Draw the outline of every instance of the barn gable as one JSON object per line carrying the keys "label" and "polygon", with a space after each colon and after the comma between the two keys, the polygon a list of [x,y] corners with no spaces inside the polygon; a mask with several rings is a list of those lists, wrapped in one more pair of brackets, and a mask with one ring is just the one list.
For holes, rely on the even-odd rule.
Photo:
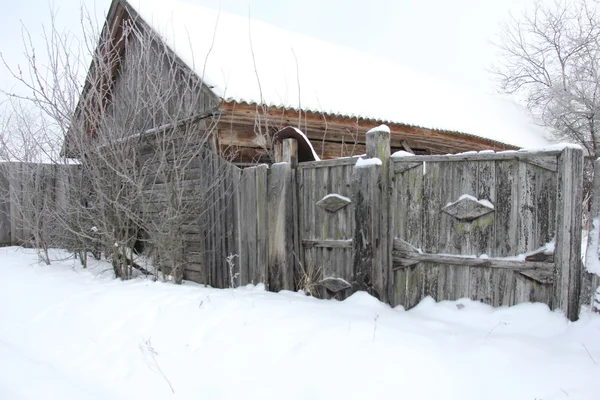
{"label": "barn gable", "polygon": [[[543,131],[533,124],[523,109],[504,99],[472,94],[358,52],[285,31],[267,24],[177,1],[146,1],[140,5],[133,5],[124,0],[113,0],[103,35],[110,35],[108,56],[110,82],[96,83],[108,87],[103,100],[86,99],[86,89],[82,96],[83,109],[94,110],[88,103],[108,102],[111,115],[124,123],[138,125],[142,131],[163,125],[167,121],[151,107],[132,116],[127,113],[134,108],[128,95],[134,90],[135,78],[131,74],[144,58],[146,74],[165,86],[147,94],[136,93],[136,98],[146,98],[156,108],[159,101],[172,122],[174,113],[181,120],[212,117],[212,149],[239,163],[273,162],[271,135],[286,126],[295,126],[304,132],[322,158],[333,158],[364,153],[364,131],[385,121],[392,130],[392,150],[406,150],[421,154],[441,154],[484,149],[509,150],[521,147],[539,147],[548,144]],[[137,30],[156,36],[152,46],[143,48],[133,33]],[[91,70],[86,88],[94,81]]]}

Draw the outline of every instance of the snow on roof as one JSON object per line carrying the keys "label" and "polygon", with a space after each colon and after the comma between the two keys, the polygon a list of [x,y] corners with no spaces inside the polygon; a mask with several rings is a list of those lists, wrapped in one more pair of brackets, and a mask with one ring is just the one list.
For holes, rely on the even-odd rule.
{"label": "snow on roof", "polygon": [[177,0],[132,0],[130,4],[151,27],[156,30],[183,61],[200,75],[216,94],[225,100],[255,102],[275,106],[374,119],[444,130],[462,132],[522,147],[536,147],[548,145],[547,132],[535,124],[524,109],[511,101],[500,97],[472,92],[357,51],[284,30],[263,22],[222,12]]}

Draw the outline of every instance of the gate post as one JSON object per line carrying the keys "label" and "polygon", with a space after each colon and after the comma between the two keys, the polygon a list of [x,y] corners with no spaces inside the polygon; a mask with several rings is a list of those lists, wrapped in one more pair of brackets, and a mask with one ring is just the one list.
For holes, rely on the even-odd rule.
{"label": "gate post", "polygon": [[284,139],[281,148],[281,159],[277,159],[278,163],[271,165],[268,177],[267,202],[268,224],[268,287],[270,291],[294,290],[294,266],[295,240],[297,233],[295,221],[297,217],[297,210],[295,198],[295,169],[297,165],[297,139]]}
{"label": "gate post", "polygon": [[553,302],[553,307],[561,309],[569,319],[574,320],[578,318],[581,281],[581,233],[582,199],[583,153],[582,148],[566,147],[558,157],[558,196],[556,228],[556,240],[555,259],[556,265]]}
{"label": "gate post", "polygon": [[382,125],[367,132],[367,160],[359,159],[354,168],[352,185],[355,204],[355,233],[353,242],[354,250],[354,280],[353,285],[355,290],[366,290],[384,302],[389,302],[391,243],[389,235],[389,197],[388,192],[389,182],[390,132],[388,126]]}

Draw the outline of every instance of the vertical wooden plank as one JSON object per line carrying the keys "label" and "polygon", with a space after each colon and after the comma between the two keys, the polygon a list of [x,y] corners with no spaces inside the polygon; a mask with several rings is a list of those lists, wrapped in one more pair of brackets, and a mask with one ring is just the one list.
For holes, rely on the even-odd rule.
{"label": "vertical wooden plank", "polygon": [[563,150],[558,158],[558,195],[557,218],[557,233],[555,259],[557,270],[555,278],[555,285],[553,302],[554,306],[563,310],[569,319],[576,320],[578,316],[581,272],[580,247],[581,243],[582,180],[583,168],[583,151],[579,148],[572,148],[568,147]]}
{"label": "vertical wooden plank", "polygon": [[9,183],[11,199],[10,206],[10,223],[11,241],[12,245],[20,245],[22,240],[22,234],[21,211],[19,206],[20,200],[19,200],[22,195],[21,184],[22,186],[21,180],[16,178],[16,177],[20,176],[20,163],[11,163],[9,167]]}
{"label": "vertical wooden plank", "polygon": [[393,240],[390,236],[390,210],[391,212],[389,191],[390,185],[390,131],[387,126],[382,125],[368,131],[366,135],[366,149],[367,157],[377,157],[382,162],[378,186],[380,189],[378,204],[379,212],[375,214],[377,231],[375,245],[377,254],[376,261],[373,266],[373,284],[376,290],[379,294],[381,300],[387,303],[391,297],[392,287],[391,279],[392,273],[391,253]]}
{"label": "vertical wooden plank", "polygon": [[[494,243],[494,212],[477,219],[473,223],[474,255],[481,256],[482,254],[491,255]],[[494,290],[492,285],[493,275],[493,268],[472,268],[470,272],[471,298],[489,304],[493,304],[493,294]],[[479,161],[477,164],[477,198],[481,200],[487,200],[494,204],[496,203],[495,161]]]}
{"label": "vertical wooden plank", "polygon": [[[444,230],[444,218],[440,214],[443,204],[444,183],[440,180],[445,171],[446,163],[426,162],[423,168],[423,211],[422,222],[423,226],[422,235],[423,252],[439,253],[441,249],[439,245],[441,239],[440,236],[446,234]],[[418,275],[423,280],[417,284],[421,289],[421,299],[427,296],[431,296],[437,300],[441,300],[440,295],[438,292],[440,272],[444,273],[443,268],[433,263],[421,263],[417,268]]]}
{"label": "vertical wooden plank", "polygon": [[260,165],[256,167],[256,232],[257,241],[256,256],[256,264],[257,268],[255,273],[254,280],[254,284],[263,283],[268,286],[268,221],[267,209],[268,205],[267,196],[267,177],[268,169],[267,165]]}
{"label": "vertical wooden plank", "polygon": [[363,166],[354,166],[353,189],[355,204],[355,222],[356,226],[353,244],[354,250],[354,274],[355,290],[364,290],[379,298],[381,287],[376,286],[380,277],[374,277],[374,266],[379,262],[381,258],[377,248],[377,243],[379,232],[378,216],[380,212],[380,189],[379,182],[381,171],[381,166],[372,164]]}
{"label": "vertical wooden plank", "polygon": [[293,241],[294,245],[293,252],[293,289],[299,289],[298,284],[299,274],[301,265],[304,265],[304,252],[302,244],[303,228],[303,202],[302,204],[304,188],[303,177],[303,171],[298,169],[292,169],[292,181],[291,185],[292,195],[293,233],[294,234]]}
{"label": "vertical wooden plank", "polygon": [[[495,243],[492,256],[497,257],[506,257],[516,255],[517,239],[517,225],[513,222],[518,219],[519,215],[518,210],[518,200],[517,179],[518,161],[514,160],[496,161],[497,200],[495,208]],[[493,304],[506,306],[514,304],[514,292],[515,280],[514,273],[509,270],[502,270],[493,273],[493,281],[495,290]]]}
{"label": "vertical wooden plank", "polygon": [[245,245],[243,226],[243,201],[242,197],[243,181],[243,170],[236,168],[232,170],[234,186],[233,188],[234,192],[233,198],[234,219],[235,251],[237,257],[234,259],[236,268],[229,272],[229,282],[233,282],[236,287],[240,285],[242,273],[247,267],[247,261],[244,255],[244,243]]}
{"label": "vertical wooden plank", "polygon": [[213,186],[214,200],[212,204],[214,217],[213,226],[214,245],[213,254],[213,281],[212,285],[215,287],[223,287],[224,283],[221,279],[221,271],[223,268],[224,256],[222,246],[223,237],[222,230],[223,225],[222,220],[222,204],[221,206],[222,196],[221,187],[222,183],[222,179],[220,167],[220,158],[215,155],[217,154],[211,154],[211,158],[213,170]]}
{"label": "vertical wooden plank", "polygon": [[[453,218],[440,210],[447,204],[456,201],[461,193],[460,181],[462,172],[458,169],[458,164],[440,162],[442,163],[428,163],[428,169],[433,175],[437,176],[436,180],[439,193],[436,203],[437,213],[432,212],[424,217],[437,223],[438,238],[435,246],[438,252],[453,254],[460,248],[456,243],[456,236],[459,228]],[[458,299],[465,296],[468,289],[468,282],[465,282],[462,267],[447,265],[438,268],[439,272],[444,275],[444,279],[438,287],[438,300]]]}
{"label": "vertical wooden plank", "polygon": [[291,138],[289,139],[283,139],[283,161],[290,163],[292,169],[296,169],[298,164],[298,144],[296,139]]}
{"label": "vertical wooden plank", "polygon": [[256,200],[255,185],[256,173],[255,168],[247,168],[242,171],[241,221],[242,227],[242,241],[241,252],[242,268],[240,274],[240,285],[245,285],[250,283],[256,266],[256,254],[254,251],[256,244],[255,226],[256,222]]}
{"label": "vertical wooden plank", "polygon": [[[390,231],[390,238],[399,237],[417,248],[422,248],[423,234],[424,192],[423,163],[417,166],[394,174],[392,178],[392,188],[391,213],[392,219]],[[396,291],[393,297],[393,305],[402,304],[406,309],[415,305],[414,300],[409,299],[409,293],[414,293],[414,284],[409,288],[407,284],[408,280],[414,281],[412,275],[417,268],[405,268],[396,271],[394,287]],[[395,163],[401,166],[403,163]]]}
{"label": "vertical wooden plank", "polygon": [[[540,168],[536,168],[536,172],[534,184],[535,189],[535,208],[536,230],[535,239],[540,246],[555,240],[556,206],[557,197],[556,193],[557,187],[557,173],[555,172]],[[552,284],[542,284],[538,282],[533,282],[534,300],[548,304],[550,308],[554,308],[552,301]]]}
{"label": "vertical wooden plank", "polygon": [[270,291],[293,290],[293,275],[294,227],[292,201],[292,169],[290,163],[272,165],[268,177],[267,211],[268,215],[269,246],[268,275],[268,287]]}
{"label": "vertical wooden plank", "polygon": [[0,204],[0,245],[7,246],[11,245],[11,213],[10,215],[11,208],[9,179],[10,177],[10,163],[2,163],[0,166],[0,197],[1,195]]}

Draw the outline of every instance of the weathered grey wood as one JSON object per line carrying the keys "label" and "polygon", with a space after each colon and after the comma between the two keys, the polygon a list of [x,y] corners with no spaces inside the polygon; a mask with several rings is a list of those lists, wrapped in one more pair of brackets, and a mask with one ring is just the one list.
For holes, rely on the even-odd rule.
{"label": "weathered grey wood", "polygon": [[[423,165],[425,183],[423,196],[426,200],[421,211],[423,230],[432,234],[423,233],[424,241],[418,244],[428,254],[487,254],[491,259],[513,257],[532,250],[547,243],[554,235],[553,215],[555,188],[554,168],[556,153],[526,153],[509,153],[493,157],[488,161],[488,155],[461,155],[463,163],[452,162],[456,167],[444,164],[450,159],[446,157],[423,157],[394,160],[395,169],[393,193],[394,208],[404,210],[393,214],[394,231],[397,236],[403,238],[407,235],[402,227],[408,213],[402,205],[403,197],[398,194],[401,189],[410,186],[408,180],[401,181],[405,171],[415,170],[421,158],[425,161]],[[431,295],[440,299],[466,296],[496,305],[510,305],[520,301],[541,301],[552,304],[549,292],[552,282],[547,271],[553,269],[553,256],[542,251],[537,254],[528,254],[527,260],[545,263],[543,271],[519,268],[515,269],[470,266],[470,261],[452,265],[406,258],[401,259],[404,268],[394,269],[395,302],[399,294],[405,303],[410,285],[420,291],[420,296]],[[480,215],[470,221],[460,221],[439,215],[439,206],[455,201],[461,194],[469,194],[476,198],[490,200],[496,209],[490,216]],[[409,285],[405,284],[417,270],[420,281]],[[398,267],[397,252],[394,266]],[[405,196],[411,197],[410,190]]]}
{"label": "weathered grey wood", "polygon": [[256,202],[256,167],[243,169],[242,172],[241,182],[240,215],[240,234],[241,238],[240,261],[240,270],[239,283],[243,286],[251,282],[253,274],[256,269],[256,252],[257,248],[256,231],[256,211],[257,207]]}
{"label": "weathered grey wood", "polygon": [[298,284],[301,273],[301,265],[304,265],[304,252],[302,246],[301,239],[303,231],[302,220],[301,194],[303,185],[302,181],[301,172],[297,169],[293,169],[291,186],[292,192],[292,206],[291,204],[293,219],[293,270],[293,279],[294,289],[298,289]]}
{"label": "weathered grey wood", "polygon": [[469,153],[442,155],[417,155],[408,157],[392,158],[394,163],[413,162],[451,162],[474,161],[492,161],[515,160],[520,161],[539,160],[540,155],[547,156],[559,155],[562,151],[558,150],[552,150],[550,151],[531,152],[525,151],[510,151],[494,153]]}
{"label": "weathered grey wood", "polygon": [[283,161],[290,163],[292,169],[296,169],[298,165],[298,143],[296,139],[291,138],[289,139],[284,139],[282,143],[283,143]]}
{"label": "weathered grey wood", "polygon": [[551,285],[554,281],[554,265],[555,264],[551,263],[552,268],[548,268],[547,270],[534,270],[536,269],[528,270],[519,270],[519,274],[528,277],[533,280],[541,284],[549,284]]}
{"label": "weathered grey wood", "polygon": [[[297,170],[300,225],[300,236],[298,245],[301,249],[299,258],[304,260],[301,268],[299,268],[297,282],[305,282],[306,274],[309,270],[314,275],[337,277],[352,282],[353,270],[352,246],[346,247],[336,247],[337,241],[351,241],[354,234],[354,207],[352,203],[332,213],[316,205],[325,195],[336,194],[352,199],[351,186],[353,164],[344,164],[338,165],[332,164],[322,168],[302,168]],[[335,298],[342,299],[348,293],[344,291],[336,294]],[[319,290],[319,295],[328,296],[326,290]],[[313,245],[321,242],[327,245],[322,247]]]}
{"label": "weathered grey wood", "polygon": [[354,250],[354,279],[352,283],[356,290],[365,290],[379,298],[383,293],[382,276],[375,271],[375,266],[382,262],[382,252],[379,246],[380,240],[379,219],[381,203],[380,199],[381,195],[381,165],[369,165],[362,167],[355,167],[353,181],[353,197],[355,204],[355,232],[353,244]]}
{"label": "weathered grey wood", "polygon": [[392,296],[393,288],[391,282],[392,274],[391,255],[392,247],[390,229],[391,194],[389,190],[391,182],[390,145],[390,131],[386,126],[381,126],[370,130],[366,133],[366,154],[368,158],[378,158],[382,163],[378,186],[380,191],[378,201],[378,213],[374,215],[374,219],[375,229],[377,229],[375,245],[376,256],[372,267],[373,271],[372,273],[373,285],[381,300],[388,303]]}
{"label": "weathered grey wood", "polygon": [[336,293],[348,289],[353,286],[343,279],[339,278],[332,277],[328,277],[319,281],[318,283],[325,288],[330,291]]}
{"label": "weathered grey wood", "polygon": [[[497,305],[496,291],[493,285],[494,275],[498,269],[488,268],[470,268],[470,298],[492,305]],[[477,198],[487,200],[494,204],[497,202],[496,193],[496,161],[479,161],[476,163],[477,169]],[[478,245],[474,250],[476,254],[485,254],[489,256],[493,256],[493,249],[495,234],[495,217],[492,213],[478,220],[473,228],[472,239]]]}
{"label": "weathered grey wood", "polygon": [[576,148],[565,148],[559,156],[557,222],[556,247],[555,253],[556,267],[554,298],[554,306],[564,311],[566,316],[572,320],[577,319],[579,310],[579,302],[581,279],[581,261],[580,257],[581,233],[582,189],[583,163],[583,150]]}
{"label": "weathered grey wood", "polygon": [[10,163],[2,163],[0,166],[0,246],[11,246],[11,216],[10,186],[9,182],[10,172]]}
{"label": "weathered grey wood", "polygon": [[334,213],[342,208],[347,206],[347,205],[351,204],[351,200],[344,198],[340,196],[332,196],[328,195],[322,199],[317,202],[316,205],[322,208],[331,213]]}
{"label": "weathered grey wood", "polygon": [[283,141],[277,141],[272,145],[274,156],[274,162],[277,163],[285,162],[283,151]]}
{"label": "weathered grey wood", "polygon": [[380,127],[369,130],[366,135],[366,154],[367,158],[379,158],[382,162],[386,162],[390,156],[390,132],[388,128],[384,128]]}
{"label": "weathered grey wood", "polygon": [[353,239],[346,239],[344,240],[302,240],[302,243],[305,248],[319,247],[332,248],[353,248]]}
{"label": "weathered grey wood", "polygon": [[263,283],[268,286],[268,231],[268,204],[267,197],[268,189],[267,184],[268,166],[263,164],[256,167],[256,221],[257,248],[256,269],[253,281],[254,284]]}
{"label": "weathered grey wood", "polygon": [[558,161],[556,155],[546,156],[541,156],[537,155],[539,156],[534,158],[524,159],[523,161],[547,170],[553,172],[557,172],[558,168]]}
{"label": "weathered grey wood", "polygon": [[405,172],[407,170],[420,166],[422,166],[423,162],[404,162],[400,163],[394,163],[393,166],[393,172],[397,174]]}
{"label": "weathered grey wood", "polygon": [[242,196],[243,184],[243,179],[242,170],[236,168],[232,170],[233,190],[233,205],[232,209],[234,216],[235,252],[231,252],[228,256],[231,256],[234,267],[231,271],[228,271],[229,282],[235,287],[239,286],[241,283],[241,277],[245,269],[247,270],[247,266],[242,258],[243,246],[244,246],[243,233],[243,216],[242,212],[243,202]]}
{"label": "weathered grey wood", "polygon": [[[413,168],[407,168],[393,174],[391,179],[392,189],[391,210],[392,225],[390,235],[401,237],[413,245],[421,247],[423,238],[423,205],[424,201],[423,182],[424,163],[420,162],[415,164]],[[414,306],[421,298],[418,289],[419,278],[421,270],[416,268],[409,268],[393,271],[393,278],[396,282],[390,282],[394,290],[392,300],[392,305],[402,305],[407,308]]]}
{"label": "weathered grey wood", "polygon": [[269,236],[268,240],[269,248],[269,254],[268,287],[270,291],[294,290],[293,272],[294,268],[294,228],[292,180],[292,168],[290,163],[273,165],[269,171],[268,180],[268,190],[267,203]]}
{"label": "weathered grey wood", "polygon": [[358,156],[354,157],[342,158],[336,159],[316,161],[302,162],[298,163],[298,169],[313,168],[320,168],[336,166],[352,165],[356,164],[357,159],[358,161]]}
{"label": "weathered grey wood", "polygon": [[426,262],[454,265],[479,267],[498,268],[502,268],[516,270],[554,269],[554,263],[549,262],[531,261],[522,261],[509,258],[478,258],[474,256],[470,256],[447,254],[431,254],[422,252],[401,239],[395,237],[394,241],[393,260],[395,264],[394,269],[403,268],[413,264],[413,261]]}

